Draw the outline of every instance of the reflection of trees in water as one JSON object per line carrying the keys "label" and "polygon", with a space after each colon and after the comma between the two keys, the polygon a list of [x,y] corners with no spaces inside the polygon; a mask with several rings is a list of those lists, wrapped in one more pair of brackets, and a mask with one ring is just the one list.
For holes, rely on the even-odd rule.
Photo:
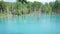
{"label": "reflection of trees in water", "polygon": [[26,23],[26,16],[24,14],[24,23]]}
{"label": "reflection of trees in water", "polygon": [[1,18],[0,16],[0,23],[4,24],[5,23],[6,23],[7,18],[2,16]]}

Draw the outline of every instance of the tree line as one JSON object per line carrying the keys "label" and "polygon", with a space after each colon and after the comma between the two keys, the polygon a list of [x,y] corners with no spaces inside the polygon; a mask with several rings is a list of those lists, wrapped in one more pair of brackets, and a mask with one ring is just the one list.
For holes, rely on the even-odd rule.
{"label": "tree line", "polygon": [[16,2],[5,2],[2,0],[0,2],[0,13],[5,14],[20,15],[24,15],[27,14],[38,13],[39,14],[40,13],[45,14],[43,13],[50,14],[55,14],[60,13],[60,1],[56,0],[55,2],[51,2],[47,3],[47,2],[44,4],[40,2],[34,1],[35,2],[30,2],[26,0],[16,0]]}

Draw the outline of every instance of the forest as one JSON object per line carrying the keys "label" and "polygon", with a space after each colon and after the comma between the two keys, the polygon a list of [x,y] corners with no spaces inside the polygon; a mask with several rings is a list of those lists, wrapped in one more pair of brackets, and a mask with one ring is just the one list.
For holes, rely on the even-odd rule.
{"label": "forest", "polygon": [[7,14],[11,15],[9,14],[14,15],[25,15],[32,14],[30,15],[37,14],[60,14],[60,1],[56,0],[57,1],[47,3],[47,2],[43,4],[43,3],[35,1],[34,2],[30,2],[26,0],[16,0],[16,2],[6,2],[2,0],[0,2],[0,15],[9,15]]}

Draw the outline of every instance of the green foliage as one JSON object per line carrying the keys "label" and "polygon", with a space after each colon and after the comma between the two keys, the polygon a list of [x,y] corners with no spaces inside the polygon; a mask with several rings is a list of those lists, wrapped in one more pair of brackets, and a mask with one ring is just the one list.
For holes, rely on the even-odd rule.
{"label": "green foliage", "polygon": [[0,1],[0,13],[2,9],[2,13],[5,13],[3,12],[10,14],[10,13],[13,14],[22,15],[34,13],[36,12],[39,13],[39,12],[44,13],[50,14],[54,13],[58,11],[60,11],[60,2],[57,1],[57,0],[54,2],[46,3],[44,4],[40,2],[34,1],[36,2],[27,2],[27,0],[15,0],[18,2],[8,2]]}
{"label": "green foliage", "polygon": [[41,7],[42,3],[38,2],[36,2],[36,1],[32,3],[32,10],[35,11],[39,11]]}
{"label": "green foliage", "polygon": [[17,8],[16,13],[17,15],[21,15],[21,11],[18,9]]}

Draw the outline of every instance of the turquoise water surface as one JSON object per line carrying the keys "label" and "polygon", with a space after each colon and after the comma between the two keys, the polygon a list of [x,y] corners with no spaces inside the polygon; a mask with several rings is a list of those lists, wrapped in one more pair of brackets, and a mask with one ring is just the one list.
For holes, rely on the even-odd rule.
{"label": "turquoise water surface", "polygon": [[14,16],[10,17],[0,18],[0,34],[60,34],[60,16],[58,15],[39,15],[41,16],[38,15],[36,16]]}

